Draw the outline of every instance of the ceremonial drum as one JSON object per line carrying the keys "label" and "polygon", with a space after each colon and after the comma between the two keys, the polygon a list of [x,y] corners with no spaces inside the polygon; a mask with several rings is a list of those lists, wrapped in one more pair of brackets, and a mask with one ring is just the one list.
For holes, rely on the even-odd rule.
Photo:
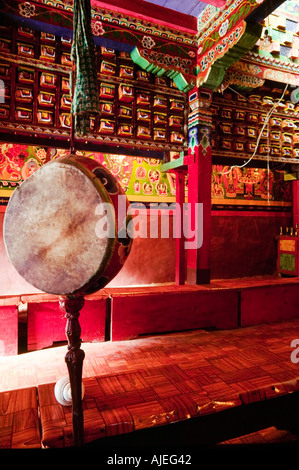
{"label": "ceremonial drum", "polygon": [[60,295],[85,295],[98,291],[110,282],[122,267],[131,249],[132,239],[128,236],[126,228],[129,219],[128,212],[129,203],[120,185],[111,173],[102,165],[90,158],[70,154],[66,157],[58,158],[45,164],[25,181],[13,192],[6,210],[4,222],[4,239],[7,252],[12,264],[20,275],[29,283],[44,292]]}

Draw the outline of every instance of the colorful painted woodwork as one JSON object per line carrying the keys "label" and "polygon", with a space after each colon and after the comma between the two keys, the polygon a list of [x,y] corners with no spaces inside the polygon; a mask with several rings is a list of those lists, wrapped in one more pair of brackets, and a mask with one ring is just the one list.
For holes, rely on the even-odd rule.
{"label": "colorful painted woodwork", "polygon": [[278,251],[277,256],[277,272],[281,274],[285,274],[291,276],[298,276],[299,271],[298,246],[298,224],[296,224],[296,227],[286,227],[284,235],[282,227],[281,228],[280,233],[277,237],[277,247]]}
{"label": "colorful painted woodwork", "polygon": [[[199,35],[191,33],[193,26],[180,24],[173,37],[173,24],[162,25],[161,20],[155,25],[147,18],[141,27],[140,19],[122,11],[120,5],[112,5],[110,10],[94,6],[92,14],[92,27],[95,39],[102,115],[91,117],[90,132],[84,142],[84,151],[90,143],[111,146],[124,146],[127,150],[141,148],[143,152],[148,150],[175,151],[187,151],[196,157],[191,165],[188,183],[189,200],[193,203],[204,202],[205,244],[210,237],[210,218],[211,199],[209,177],[213,163],[221,164],[221,158],[248,159],[256,150],[259,127],[263,123],[264,115],[251,112],[258,103],[253,93],[249,111],[245,113],[246,127],[241,121],[244,114],[243,99],[238,110],[239,121],[235,124],[230,103],[219,111],[218,103],[212,120],[203,95],[206,91],[200,88],[192,88],[197,78],[197,87],[206,84],[210,91],[209,102],[216,84],[213,78],[215,70],[221,85],[225,67],[252,48],[260,32],[260,26],[247,24],[246,17],[254,11],[260,9],[260,1],[242,0],[241,2],[229,1],[226,8],[214,9],[209,6],[200,19]],[[54,136],[67,146],[71,128],[70,107],[71,103],[68,76],[71,65],[70,55],[72,6],[58,1],[46,2],[41,6],[40,2],[22,3],[17,1],[3,8],[8,18],[12,14],[26,20],[26,24],[3,26],[0,31],[4,65],[2,78],[5,83],[5,100],[10,106],[4,106],[0,113],[3,133],[12,137],[21,132],[23,138],[42,137],[48,144]],[[271,133],[264,129],[255,159],[267,161],[270,150],[272,162],[296,163],[299,152],[296,143],[296,127],[290,125],[297,111],[289,104],[271,120]],[[170,201],[168,187],[148,173],[149,182],[136,178],[132,191],[139,200],[164,197]],[[243,200],[252,200],[253,187],[256,196],[265,179],[258,179],[255,171],[238,174],[238,184],[243,184],[246,191],[242,196]],[[267,174],[267,204],[271,206],[272,173]],[[271,106],[272,98],[266,94],[260,102],[265,110]],[[246,86],[261,84],[263,79],[257,76],[244,82]],[[48,32],[35,32],[36,20],[46,25]],[[199,258],[207,265],[208,246]],[[213,183],[212,191],[218,196],[223,189]],[[229,80],[239,75],[236,71],[231,70]],[[188,104],[184,93],[192,89]],[[224,190],[232,198],[231,185]],[[144,177],[144,168],[139,164],[138,170]],[[47,19],[47,11],[53,13],[51,20]],[[66,28],[56,35],[58,26]],[[23,81],[13,83],[16,75]],[[62,19],[55,15],[63,10]],[[200,90],[200,96],[190,98]],[[258,193],[263,200],[264,190]],[[34,171],[34,161],[29,169]],[[61,37],[65,31],[67,38]],[[19,55],[16,64],[16,51]],[[237,84],[245,85],[241,80]]]}
{"label": "colorful painted woodwork", "polygon": [[[165,17],[167,10],[156,5],[154,11],[148,3],[133,2],[129,6],[126,2],[118,3],[112,2],[110,6],[106,5],[93,4],[91,14],[91,25],[94,36],[99,43],[104,39],[106,43],[111,44],[118,42],[126,46],[124,50],[131,51],[134,47],[145,64],[149,60],[153,73],[162,74],[178,79],[178,85],[195,85],[193,69],[196,65],[197,35],[197,22],[195,17],[172,12],[170,19]],[[73,6],[60,0],[40,2],[34,1],[25,3],[21,0],[17,0],[4,7],[5,14],[23,17],[31,23],[37,20],[53,27],[72,30],[72,22]]]}
{"label": "colorful painted woodwork", "polygon": [[[182,151],[185,147],[185,93],[179,90],[172,79],[167,76],[161,78],[141,70],[139,66],[134,64],[129,53],[101,46],[96,46],[96,54],[101,116],[91,117],[89,134],[83,138],[84,143],[92,142],[100,144],[122,145],[153,150],[163,150]],[[53,135],[66,142],[69,137],[71,126],[70,53],[71,41],[64,41],[63,37],[52,35],[50,52],[47,42],[50,35],[17,25],[0,26],[0,34],[3,38],[0,48],[3,54],[0,66],[0,78],[5,83],[6,91],[4,103],[0,104],[0,132],[8,134],[17,132],[26,137],[35,135],[41,138],[48,138]]]}
{"label": "colorful painted woodwork", "polygon": [[[220,8],[210,5],[203,11],[199,18],[199,46],[197,56],[197,86],[199,87],[205,83],[215,63],[226,54],[230,56],[229,50],[238,43],[246,31],[247,24],[245,20],[247,16],[260,6],[259,5],[263,0],[259,1],[251,0],[243,0],[239,1],[231,0],[225,3],[225,7]],[[251,48],[250,45],[247,50]]]}
{"label": "colorful painted woodwork", "polygon": [[299,81],[298,70],[299,72],[298,57],[299,44],[298,31],[299,26],[298,11],[298,3],[286,0],[278,8],[271,12],[261,23],[263,27],[260,37],[255,46],[244,55],[242,59],[232,64],[226,72],[221,87],[222,90],[231,85],[235,85],[250,88],[254,88],[262,86],[265,80],[270,80],[287,84],[299,85]]}
{"label": "colorful painted woodwork", "polygon": [[289,98],[289,91],[284,97],[277,107],[273,108],[280,99],[283,93],[283,88],[276,88],[271,96],[264,95],[265,91],[270,91],[266,85],[256,90],[254,94],[249,92],[240,94],[226,91],[222,94],[215,94],[211,107],[213,115],[212,146],[214,161],[221,162],[221,158],[225,156],[237,159],[247,159],[254,155],[254,160],[264,160],[297,163],[299,145],[298,140],[299,121],[297,112],[294,105]]}
{"label": "colorful painted woodwork", "polygon": [[[192,244],[186,252],[187,258],[187,281],[191,284],[208,284],[210,281],[210,248],[211,208],[211,195],[210,186],[211,182],[212,162],[211,132],[212,126],[212,113],[210,107],[212,99],[212,91],[203,89],[194,89],[189,94],[189,105],[192,110],[188,118],[188,130],[189,152],[193,157],[190,161],[188,167],[188,202],[192,209],[194,215],[190,222],[194,227],[198,227],[192,240]],[[198,204],[202,204],[202,221],[196,211]]]}
{"label": "colorful painted woodwork", "polygon": [[[151,149],[186,150],[184,127],[185,121],[184,115],[185,101],[184,93],[180,94],[178,89],[189,90],[174,84],[179,75],[186,78],[195,77],[200,81],[217,62],[218,66],[224,56],[229,57],[231,45],[240,44],[241,30],[234,38],[234,28],[241,28],[247,15],[259,7],[260,2],[244,1],[240,3],[231,2],[226,10],[209,5],[203,12],[199,20],[199,33],[192,36],[187,26],[179,24],[174,36],[170,24],[166,32],[161,33],[160,17],[155,27],[147,18],[148,34],[139,38],[139,30],[143,29],[138,19],[124,13],[120,19],[117,6],[112,5],[110,10],[94,6],[92,12],[92,27],[97,50],[101,50],[98,71],[104,79],[99,82],[102,114],[101,119],[92,118],[89,139],[112,145],[123,144],[132,147],[140,146]],[[6,131],[10,132],[15,125],[7,122],[10,118],[18,125],[18,129],[36,131],[44,136],[55,128],[56,137],[65,138],[69,132],[71,124],[69,112],[70,104],[69,90],[64,89],[68,78],[57,76],[56,71],[69,74],[71,40],[46,32],[37,33],[33,28],[35,17],[47,25],[49,20],[38,2],[23,4],[16,2],[4,9],[6,14],[17,13],[27,21],[29,27],[19,26],[16,43],[11,36],[13,25],[2,26],[0,44],[6,61],[13,62],[13,53],[17,50],[23,62],[27,56],[27,64],[48,69],[47,73],[41,74],[40,86],[62,88],[54,97],[49,93],[34,91],[23,87],[17,90],[18,103],[12,117],[8,106],[3,106],[0,113]],[[46,3],[46,10],[53,11],[51,22],[54,29],[60,26],[71,29],[72,6],[63,4],[58,1]],[[246,82],[246,86],[259,86],[263,81],[257,73],[258,67],[251,67],[242,61],[234,63],[228,70],[221,87],[226,87],[235,76],[243,84],[240,72],[240,64],[245,65],[250,80]],[[233,146],[224,138],[222,144],[225,151],[251,152],[252,142],[246,145],[238,139]],[[131,46],[119,51],[101,45],[97,40],[103,38],[119,42],[120,47],[125,43]],[[297,148],[291,152],[287,144],[280,150],[282,159],[296,158],[299,152]],[[180,47],[175,49],[181,54],[180,59],[169,58],[175,42],[180,42]],[[26,71],[26,75],[33,88],[36,79],[34,70]],[[180,107],[173,107],[169,96],[178,93]],[[153,80],[158,88],[158,95],[164,95],[166,109],[153,88]],[[144,94],[145,89],[149,96],[148,104],[140,100],[140,91]],[[4,81],[10,72],[8,65],[2,64]],[[198,69],[192,63],[198,43]],[[64,18],[58,18],[54,13],[57,9],[66,11]],[[31,109],[30,102],[37,99],[40,109]],[[12,100],[14,96],[8,85],[6,96]],[[274,158],[279,158],[278,146],[273,149]],[[267,153],[267,146],[261,146],[261,155]],[[113,23],[114,32],[107,26]],[[140,64],[143,70],[136,66],[133,61]],[[249,137],[255,137],[253,128]],[[166,116],[159,116],[157,111],[161,114],[166,111]],[[212,54],[210,47],[218,49]],[[140,82],[145,88],[139,91]],[[162,36],[168,37],[160,44]],[[281,29],[285,25],[274,25]],[[270,16],[275,18],[276,12]],[[204,57],[208,57],[206,65]],[[296,64],[288,64],[294,68]],[[123,30],[119,28],[121,22]]]}

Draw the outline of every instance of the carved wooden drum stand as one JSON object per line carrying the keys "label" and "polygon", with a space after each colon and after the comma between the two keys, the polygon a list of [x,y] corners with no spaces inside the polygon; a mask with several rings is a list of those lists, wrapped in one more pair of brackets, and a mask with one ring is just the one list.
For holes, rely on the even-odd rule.
{"label": "carved wooden drum stand", "polygon": [[21,276],[32,285],[44,292],[58,295],[60,307],[67,317],[66,334],[68,341],[68,348],[65,358],[68,370],[71,389],[74,441],[76,446],[80,446],[84,443],[82,400],[82,368],[85,354],[81,349],[81,330],[79,322],[80,311],[84,304],[84,296],[96,292],[109,283],[120,270],[130,252],[132,240],[127,236],[126,226],[129,203],[122,189],[111,173],[106,168],[90,158],[70,154],[66,157],[56,159],[46,164],[21,184],[14,192],[7,207],[4,222],[4,239],[7,252],[12,264]]}

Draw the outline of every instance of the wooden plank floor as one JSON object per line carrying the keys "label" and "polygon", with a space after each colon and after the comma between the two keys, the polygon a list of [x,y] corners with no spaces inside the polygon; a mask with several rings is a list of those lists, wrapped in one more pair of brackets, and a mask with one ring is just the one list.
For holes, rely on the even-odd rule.
{"label": "wooden plank floor", "polygon": [[[207,383],[216,383],[224,380],[228,383],[240,383],[250,379],[254,383],[268,383],[274,380],[280,382],[292,379],[299,374],[299,364],[292,363],[291,354],[294,348],[290,347],[291,341],[299,337],[299,319],[230,330],[202,330],[145,337],[127,341],[96,343],[82,343],[82,349],[86,352],[83,367],[83,377],[118,374],[137,370],[178,364],[187,373],[190,380],[200,380],[197,376],[207,379]],[[19,355],[0,357],[0,392],[54,382],[67,373],[64,357],[67,349],[64,345]],[[235,382],[234,373],[239,381]]]}
{"label": "wooden plank floor", "polygon": [[228,440],[218,444],[219,447],[232,446],[261,445],[274,444],[297,443],[299,444],[299,435],[293,432],[287,430],[279,429],[273,426],[263,429],[254,433],[247,434],[243,436]]}
{"label": "wooden plank floor", "polygon": [[40,425],[37,398],[37,392],[36,387],[32,387],[23,389],[0,393],[0,449],[35,449],[41,447],[41,440]]}
{"label": "wooden plank floor", "polygon": [[[89,440],[145,429],[207,415],[257,402],[267,402],[271,398],[283,396],[299,390],[299,364],[291,362],[291,341],[299,337],[299,319],[239,329],[210,331],[202,330],[146,337],[129,341],[98,343],[83,343],[82,348],[85,352],[83,375],[86,388],[84,400],[84,413],[86,425],[91,432]],[[38,389],[43,437],[62,446],[71,446],[70,408],[62,408],[53,399],[54,382],[67,373],[64,357],[67,348],[63,346],[20,355],[0,358],[0,392],[36,386]]]}

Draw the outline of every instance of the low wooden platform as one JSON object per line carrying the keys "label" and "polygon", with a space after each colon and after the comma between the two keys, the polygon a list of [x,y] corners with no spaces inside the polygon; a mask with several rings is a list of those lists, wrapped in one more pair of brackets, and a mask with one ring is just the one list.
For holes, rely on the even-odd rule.
{"label": "low wooden platform", "polygon": [[[133,339],[145,335],[208,328],[229,329],[276,321],[282,321],[299,317],[299,305],[298,300],[299,278],[280,278],[276,276],[221,280],[214,280],[208,285],[191,285],[177,286],[173,284],[132,287],[108,288],[86,297],[84,306],[80,314],[80,322],[82,330],[82,337],[85,342],[116,341]],[[0,337],[0,356],[4,356],[43,349],[65,340],[65,322],[56,295],[38,294],[0,298],[0,318],[2,326]]]}
{"label": "low wooden platform", "polygon": [[[106,448],[132,448],[156,445],[164,447],[174,445],[179,446],[214,445],[269,428],[288,429],[299,423],[299,362],[290,359],[293,351],[290,343],[299,336],[299,319],[230,330],[202,330],[146,337],[129,341],[83,344],[82,348],[86,354],[83,373],[85,389],[84,404],[85,445]],[[40,417],[40,440],[38,446],[48,448],[69,447],[73,445],[70,407],[63,407],[56,402],[54,395],[54,384],[63,373],[65,347],[61,347],[2,359],[0,363],[0,378],[5,370],[19,376],[19,390],[27,383],[27,391],[3,390],[0,396],[0,447],[36,447],[38,438],[36,416]],[[24,430],[23,437],[8,424],[13,413],[25,413],[31,419],[20,420],[20,431]],[[32,386],[36,391],[37,402],[32,402]],[[14,409],[12,404],[19,401],[19,392],[24,399]],[[36,430],[34,436],[26,437],[32,430]],[[9,431],[12,437],[9,442]]]}

